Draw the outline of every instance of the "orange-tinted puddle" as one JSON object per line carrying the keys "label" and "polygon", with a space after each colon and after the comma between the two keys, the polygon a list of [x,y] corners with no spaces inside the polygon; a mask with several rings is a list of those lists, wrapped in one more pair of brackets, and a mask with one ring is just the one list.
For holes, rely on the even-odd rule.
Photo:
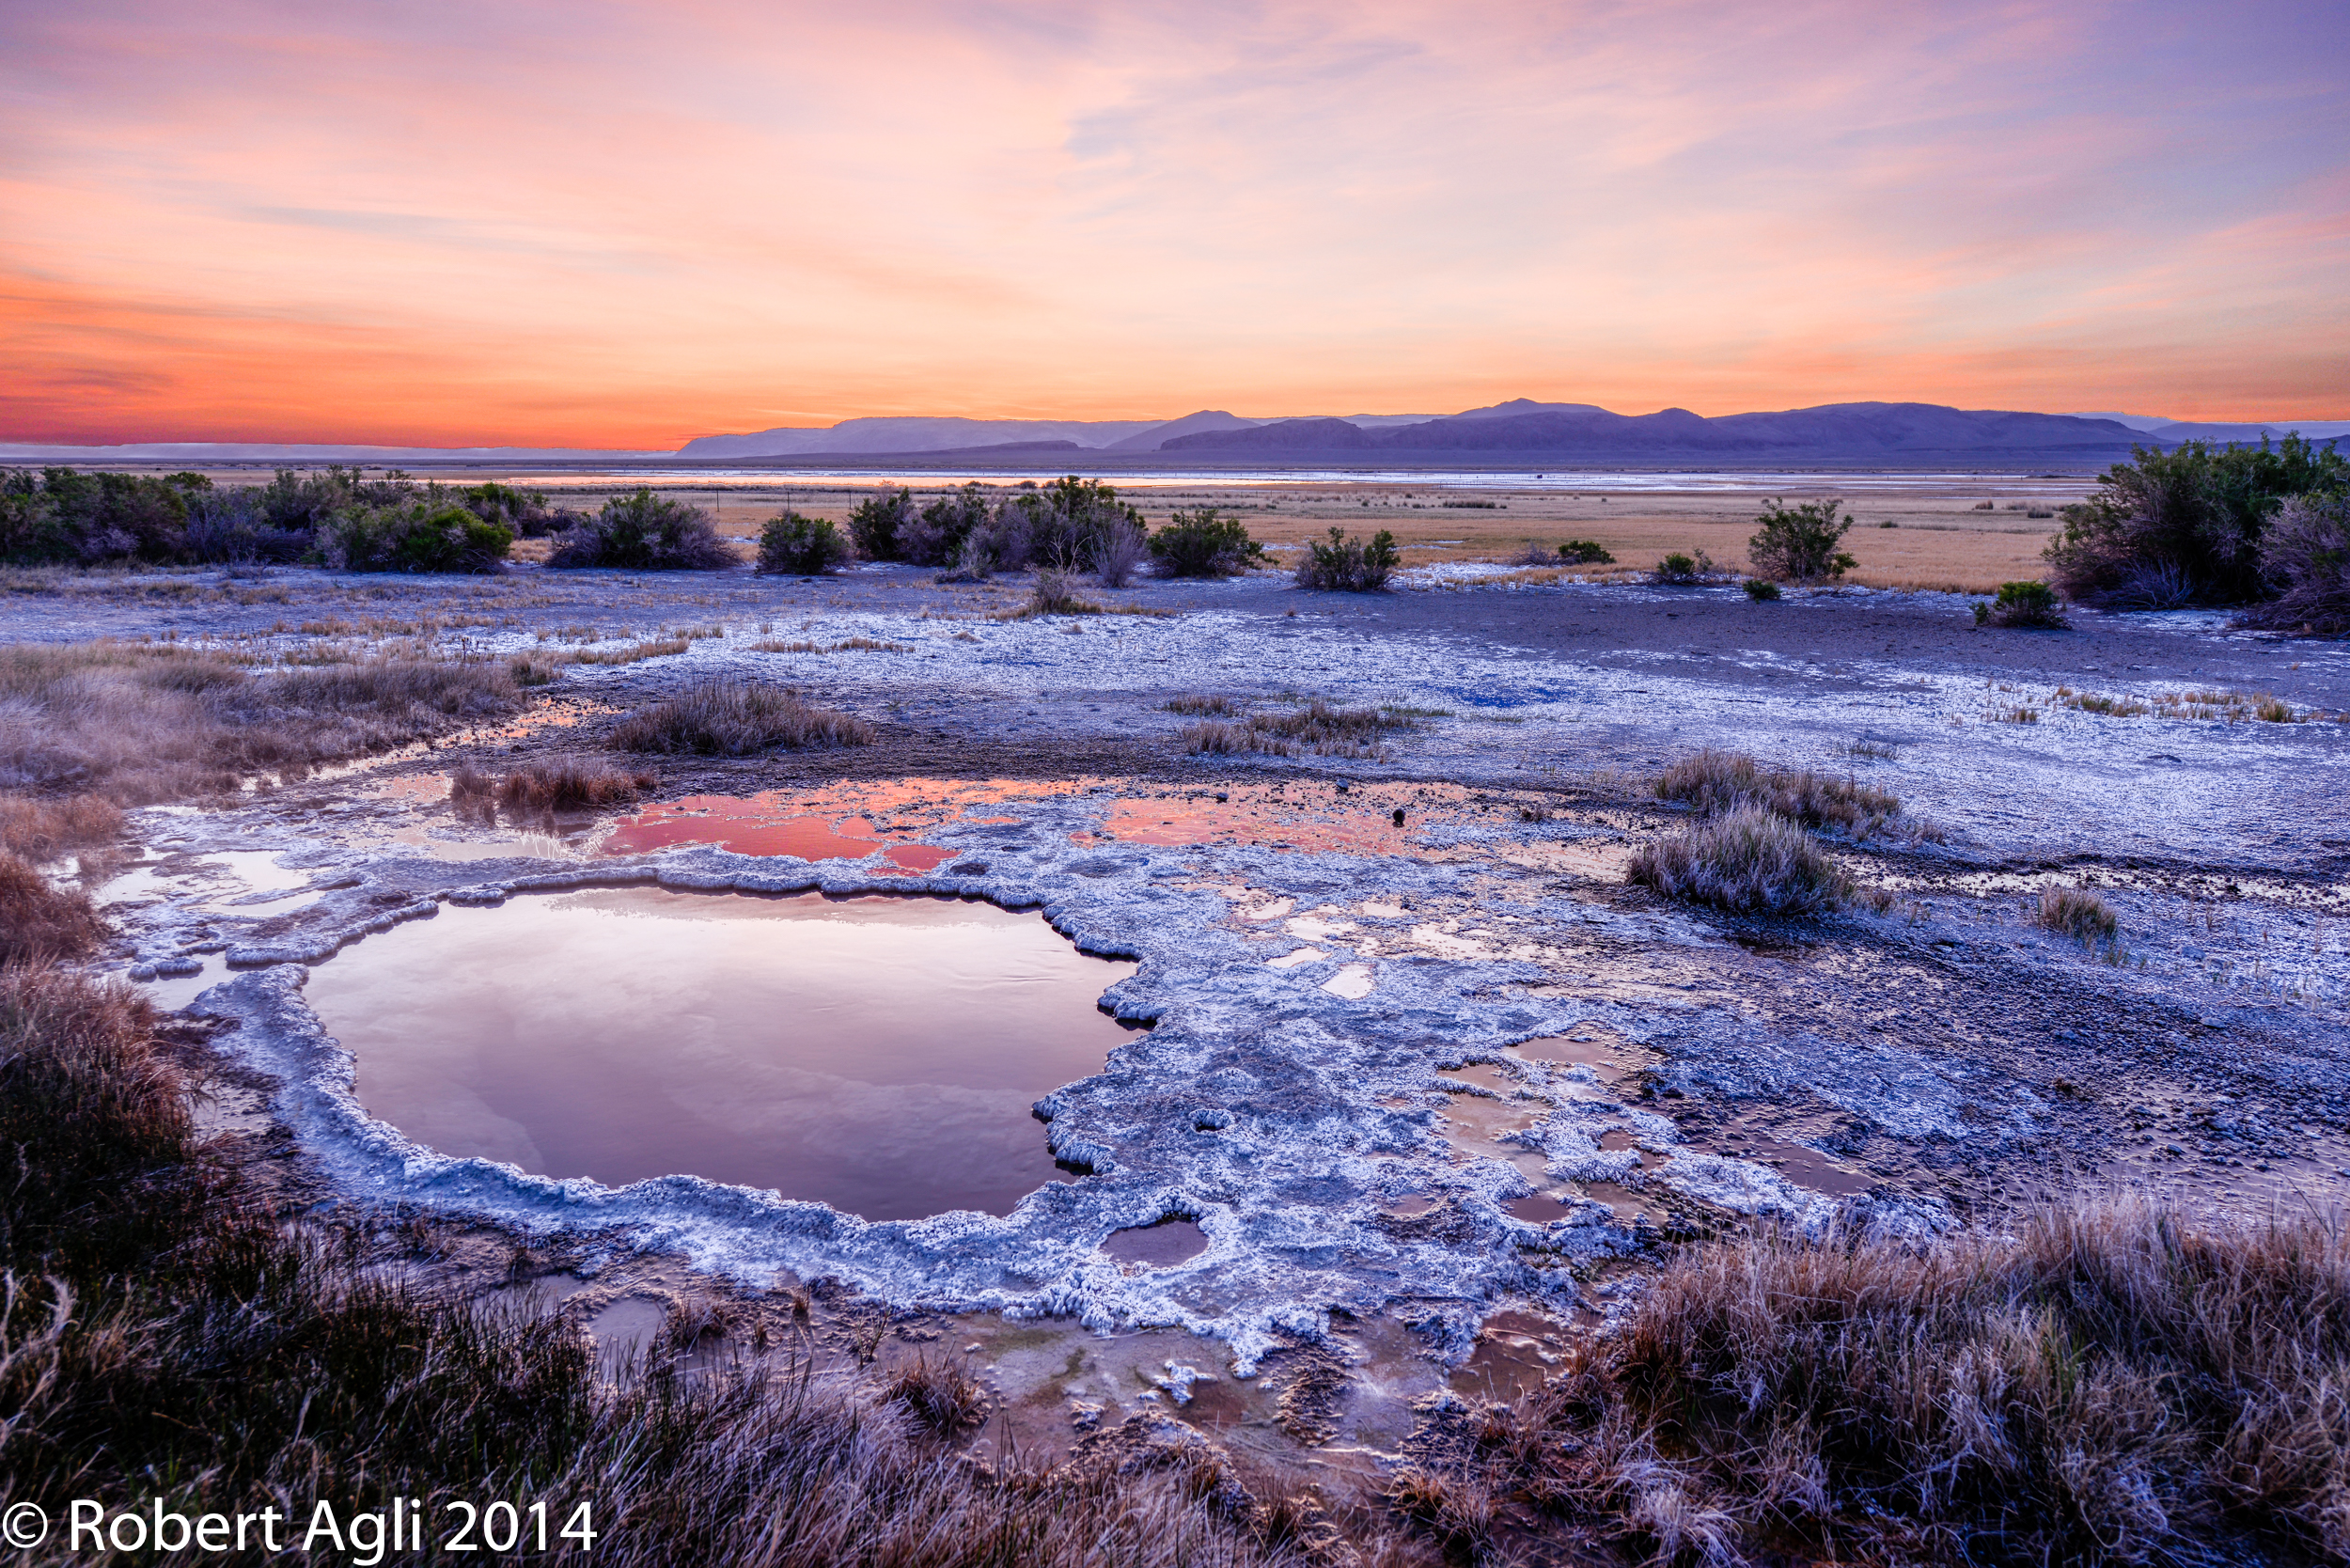
{"label": "orange-tinted puddle", "polygon": [[1208,1239],[1197,1223],[1187,1220],[1169,1220],[1148,1226],[1116,1231],[1103,1243],[1103,1251],[1122,1263],[1151,1267],[1167,1267],[1185,1261],[1207,1249]]}
{"label": "orange-tinted puddle", "polygon": [[925,872],[954,857],[953,850],[891,841],[864,818],[830,818],[813,815],[776,816],[754,803],[726,797],[699,796],[651,807],[616,825],[597,847],[605,855],[637,855],[682,844],[713,844],[738,854],[765,856],[787,855],[811,861],[832,858],[860,860],[881,850],[890,864],[884,870]]}
{"label": "orange-tinted puddle", "polygon": [[445,907],[438,917],[368,937],[311,971],[306,996],[325,1026],[357,1058],[357,1096],[371,1114],[442,1152],[501,1159],[540,1175],[592,1178],[610,1186],[681,1172],[818,1200],[870,1219],[910,1218],[962,1208],[999,1214],[1058,1173],[1030,1105],[1054,1088],[1097,1072],[1128,1032],[1096,1007],[1100,993],[1135,965],[1083,956],[1041,919],[978,903],[922,899],[756,898],[623,887],[512,901],[499,908]]}
{"label": "orange-tinted puddle", "polygon": [[1867,1193],[1873,1183],[1868,1174],[1837,1164],[1820,1152],[1804,1145],[1767,1137],[1740,1133],[1704,1145],[1705,1152],[1731,1155],[1762,1164],[1797,1186],[1836,1198]]}
{"label": "orange-tinted puddle", "polygon": [[684,844],[710,844],[748,855],[788,855],[808,860],[863,858],[881,851],[883,874],[924,874],[956,858],[959,852],[914,840],[951,822],[1002,823],[1012,820],[988,813],[987,808],[1008,800],[1073,793],[1088,787],[1086,782],[959,781],[916,778],[885,782],[843,784],[808,792],[771,792],[744,796],[700,795],[653,805],[618,820],[595,847],[603,855],[636,855]]}

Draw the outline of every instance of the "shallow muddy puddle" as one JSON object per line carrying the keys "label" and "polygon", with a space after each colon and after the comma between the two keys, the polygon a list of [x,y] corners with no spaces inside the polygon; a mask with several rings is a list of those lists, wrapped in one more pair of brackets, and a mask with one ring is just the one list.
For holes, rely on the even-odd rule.
{"label": "shallow muddy puddle", "polygon": [[1649,1053],[1592,1031],[1568,1036],[1528,1040],[1509,1048],[1517,1058],[1572,1068],[1586,1068],[1602,1083],[1612,1088],[1636,1081],[1647,1064]]}
{"label": "shallow muddy puddle", "polygon": [[1465,1397],[1499,1403],[1512,1402],[1543,1386],[1565,1360],[1570,1341],[1566,1325],[1553,1319],[1519,1309],[1504,1309],[1491,1315],[1480,1328],[1471,1356],[1449,1374],[1449,1385],[1454,1392]]}
{"label": "shallow muddy puddle", "polygon": [[180,901],[198,893],[204,895],[195,907],[210,911],[274,915],[302,906],[283,902],[305,890],[322,873],[311,870],[288,868],[279,864],[284,849],[164,854],[140,861],[125,858],[98,863],[89,869],[102,874],[84,878],[100,906],[156,900]]}
{"label": "shallow muddy puddle", "polygon": [[1135,966],[1083,955],[1036,916],[946,900],[782,898],[617,887],[442,913],[364,939],[312,970],[306,996],[325,1027],[357,1058],[356,1094],[370,1114],[446,1154],[488,1156],[539,1174],[619,1184],[680,1173],[819,1200],[872,1220],[912,1218],[961,1208],[1006,1214],[1023,1194],[1059,1177],[1030,1105],[1051,1090],[1096,1072],[1129,1031],[1096,1008],[1101,992]]}
{"label": "shallow muddy puddle", "polygon": [[1166,1267],[1187,1261],[1204,1251],[1210,1242],[1197,1222],[1181,1219],[1116,1231],[1101,1245],[1104,1252],[1130,1267],[1153,1268]]}

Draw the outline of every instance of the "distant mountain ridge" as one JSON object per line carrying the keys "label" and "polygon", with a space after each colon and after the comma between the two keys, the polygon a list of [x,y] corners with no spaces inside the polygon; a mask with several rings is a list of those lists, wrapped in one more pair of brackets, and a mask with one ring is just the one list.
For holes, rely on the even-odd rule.
{"label": "distant mountain ridge", "polygon": [[[1621,416],[1598,405],[1518,399],[1447,416],[1312,416],[1262,419],[1206,409],[1168,421],[1043,421],[876,417],[691,441],[678,454],[689,460],[789,458],[822,455],[944,458],[1047,450],[1039,443],[1069,442],[1073,449],[1131,458],[1157,452],[1232,462],[1259,455],[1363,457],[1391,453],[1465,460],[1476,453],[1600,463],[1762,459],[1835,462],[2016,459],[2123,460],[2138,444],[2173,445],[2184,439],[2259,440],[2263,426],[2185,425],[2153,416],[1963,409],[1926,403],[1862,402],[1705,417],[1677,407],[1641,416]],[[2284,422],[2268,430],[2301,429],[2317,439],[2350,431],[2350,423]]]}
{"label": "distant mountain ridge", "polygon": [[1677,407],[1636,417],[1596,411],[1509,413],[1491,410],[1374,431],[1335,419],[1287,420],[1241,431],[1209,431],[1163,442],[1164,452],[1460,454],[1465,452],[1548,455],[1583,462],[1738,459],[1864,461],[1872,457],[1976,457],[2019,453],[2072,457],[2121,456],[2150,438],[2112,420],[2013,411],[1967,410],[1917,403],[1854,403],[1708,418]]}

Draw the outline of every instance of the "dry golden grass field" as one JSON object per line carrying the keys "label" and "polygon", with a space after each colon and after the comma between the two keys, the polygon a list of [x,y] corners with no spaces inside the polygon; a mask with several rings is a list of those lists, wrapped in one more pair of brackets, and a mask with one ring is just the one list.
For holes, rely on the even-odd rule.
{"label": "dry golden grass field", "polygon": [[[1770,497],[1762,492],[1672,492],[1603,495],[1525,489],[1444,489],[1372,483],[1175,484],[1112,474],[1108,480],[1156,526],[1173,510],[1213,505],[1233,511],[1267,544],[1298,544],[1336,525],[1361,532],[1392,530],[1410,567],[1444,561],[1509,561],[1532,542],[1551,548],[1570,539],[1596,541],[1614,555],[1621,572],[1646,572],[1668,552],[1704,550],[1721,568],[1743,569],[1756,514]],[[1843,494],[1856,525],[1844,543],[1859,563],[1848,579],[1868,586],[1991,593],[2004,581],[2042,576],[2041,550],[2057,525],[2055,517],[2030,517],[2083,496],[2088,479],[1996,481],[1971,493],[1919,486],[1844,491],[1825,484],[1786,494],[1790,501]],[[838,521],[883,484],[833,479],[795,483],[764,477],[650,481],[713,510],[724,533],[744,541],[755,539],[760,524],[784,508]],[[604,495],[636,486],[625,477],[499,477],[543,491],[559,503],[592,510]],[[543,542],[525,541],[515,547],[518,557],[544,555]],[[904,480],[918,494],[943,488],[944,480]]]}

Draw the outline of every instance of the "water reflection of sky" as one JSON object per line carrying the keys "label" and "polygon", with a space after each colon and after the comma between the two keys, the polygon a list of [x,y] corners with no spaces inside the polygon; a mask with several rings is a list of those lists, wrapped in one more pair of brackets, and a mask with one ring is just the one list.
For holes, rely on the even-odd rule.
{"label": "water reflection of sky", "polygon": [[626,888],[510,901],[501,908],[452,907],[359,942],[312,969],[306,995],[325,1027],[357,1058],[357,1094],[370,1113],[440,1152],[504,1160],[540,1175],[592,1178],[611,1186],[681,1172],[818,1200],[872,1219],[911,1218],[963,1208],[1004,1214],[1025,1194],[1059,1176],[1030,1105],[1055,1088],[1098,1072],[1128,1032],[1096,1007],[1101,992],[1135,966],[1083,955],[1036,915],[938,899],[761,898]]}
{"label": "water reflection of sky", "polygon": [[2004,494],[2078,494],[2088,477],[2008,470],[1917,470],[1801,468],[1522,471],[1386,468],[1142,469],[1089,467],[1083,452],[1071,452],[1064,462],[1033,468],[970,470],[874,467],[759,469],[637,469],[606,473],[519,474],[512,482],[566,488],[585,481],[683,483],[688,487],[776,489],[823,482],[932,489],[976,482],[1006,489],[1027,479],[1040,484],[1074,473],[1103,478],[1120,490],[1167,488],[1309,488],[1333,485],[1393,485],[1430,489],[1492,489],[1549,493],[1682,494],[1940,492],[1972,494],[1993,484]]}

